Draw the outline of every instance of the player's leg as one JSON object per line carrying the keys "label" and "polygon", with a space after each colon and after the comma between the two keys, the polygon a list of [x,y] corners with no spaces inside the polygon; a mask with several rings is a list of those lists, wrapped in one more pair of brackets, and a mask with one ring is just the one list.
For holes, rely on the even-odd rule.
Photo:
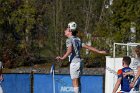
{"label": "player's leg", "polygon": [[81,93],[81,86],[80,77],[78,78],[72,79],[72,81],[75,93]]}
{"label": "player's leg", "polygon": [[73,80],[72,78],[72,83],[74,88],[74,92],[77,93],[79,93],[79,79],[78,78],[74,78]]}
{"label": "player's leg", "polygon": [[73,87],[74,87],[74,91],[75,93],[79,93],[79,86],[80,82],[79,84],[80,71],[80,62],[76,62],[78,63],[71,63],[70,66],[70,73],[72,81]]}

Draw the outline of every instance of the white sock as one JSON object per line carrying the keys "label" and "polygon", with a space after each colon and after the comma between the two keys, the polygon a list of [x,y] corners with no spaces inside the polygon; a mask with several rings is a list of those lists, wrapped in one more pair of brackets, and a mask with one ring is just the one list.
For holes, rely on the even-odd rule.
{"label": "white sock", "polygon": [[75,93],[79,93],[79,87],[74,87],[74,91]]}

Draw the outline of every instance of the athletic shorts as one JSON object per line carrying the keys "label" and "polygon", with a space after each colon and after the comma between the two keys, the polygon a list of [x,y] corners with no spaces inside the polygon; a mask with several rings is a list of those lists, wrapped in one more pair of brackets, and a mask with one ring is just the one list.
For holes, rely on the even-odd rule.
{"label": "athletic shorts", "polygon": [[0,93],[3,93],[3,90],[0,84]]}
{"label": "athletic shorts", "polygon": [[79,61],[75,62],[71,62],[70,65],[70,73],[71,79],[79,78],[82,72],[82,63],[80,59]]}

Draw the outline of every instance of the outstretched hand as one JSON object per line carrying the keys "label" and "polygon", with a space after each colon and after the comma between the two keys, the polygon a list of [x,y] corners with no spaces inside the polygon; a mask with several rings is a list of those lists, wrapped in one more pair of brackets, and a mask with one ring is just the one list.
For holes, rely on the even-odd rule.
{"label": "outstretched hand", "polygon": [[135,84],[136,83],[132,82],[130,84],[130,88],[133,88]]}
{"label": "outstretched hand", "polygon": [[56,59],[59,60],[63,60],[63,58],[59,56],[57,56]]}
{"label": "outstretched hand", "polygon": [[110,52],[105,51],[101,51],[98,53],[103,54],[108,54]]}

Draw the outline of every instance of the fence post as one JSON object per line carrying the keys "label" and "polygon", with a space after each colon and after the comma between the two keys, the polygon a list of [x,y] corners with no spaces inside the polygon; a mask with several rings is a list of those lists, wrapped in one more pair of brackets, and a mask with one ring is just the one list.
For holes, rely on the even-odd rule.
{"label": "fence post", "polygon": [[31,93],[34,93],[34,71],[32,69],[30,77],[31,86],[30,87],[31,89]]}

